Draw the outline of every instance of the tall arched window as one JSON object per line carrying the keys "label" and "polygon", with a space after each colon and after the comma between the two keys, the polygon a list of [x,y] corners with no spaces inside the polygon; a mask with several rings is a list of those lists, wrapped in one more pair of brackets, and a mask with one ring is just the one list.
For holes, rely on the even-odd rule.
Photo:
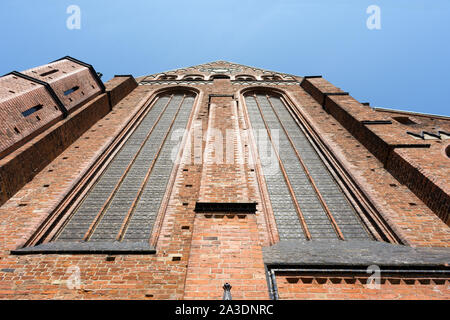
{"label": "tall arched window", "polygon": [[177,75],[168,75],[164,74],[160,76],[159,75],[158,80],[175,80],[177,79]]}
{"label": "tall arched window", "polygon": [[[155,222],[159,214],[164,214],[165,205],[161,202],[165,201],[172,191],[175,163],[172,158],[174,150],[181,154],[184,147],[179,141],[171,138],[174,131],[186,129],[195,100],[197,92],[190,89],[179,88],[166,90],[156,95],[143,113],[143,118],[137,118],[125,134],[116,138],[106,158],[101,157],[88,173],[88,177],[74,189],[73,200],[70,204],[63,202],[54,212],[50,223],[44,224],[27,243],[28,248],[18,249],[25,251],[30,250],[34,251],[44,250],[58,252],[64,251],[93,253],[106,250],[114,251],[127,250],[150,250],[149,244]],[[120,137],[127,137],[124,142]]]}

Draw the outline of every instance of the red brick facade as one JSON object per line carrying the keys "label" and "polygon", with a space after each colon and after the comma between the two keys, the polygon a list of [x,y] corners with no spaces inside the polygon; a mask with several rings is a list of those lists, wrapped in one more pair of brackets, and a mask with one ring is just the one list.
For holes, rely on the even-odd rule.
{"label": "red brick facade", "polygon": [[[25,72],[29,76],[52,67],[61,71],[42,76],[31,91],[22,87],[33,81],[18,77],[15,98],[6,94],[14,81],[11,74],[0,79],[0,118],[4,125],[25,132],[22,136],[1,131],[0,144],[5,151],[0,161],[1,204],[0,211],[0,299],[222,299],[224,282],[231,283],[233,299],[449,299],[450,193],[448,148],[450,135],[450,118],[372,108],[362,104],[321,77],[300,77],[224,62],[216,62],[139,78],[119,75],[102,85],[91,66],[70,58]],[[125,241],[127,233],[119,242],[130,245],[125,253],[113,248],[101,252],[90,237],[78,242],[93,246],[90,250],[76,253],[77,243],[60,241],[62,231],[79,218],[80,208],[138,129],[147,121],[154,121],[149,141],[157,141],[159,130],[167,136],[156,148],[157,155],[135,179],[144,178],[147,167],[156,167],[167,152],[162,146],[174,140],[173,157],[166,175],[160,170],[158,181],[165,188],[145,242],[152,250],[144,253],[133,247],[136,241]],[[316,166],[308,167],[309,151],[293,146],[301,132],[336,185],[368,240],[352,240],[352,231],[345,233],[347,222],[341,220],[315,174]],[[357,248],[347,261],[314,250],[313,244],[324,239],[314,236],[319,228],[302,200],[315,187],[316,196],[335,231],[343,229],[341,240],[331,241],[341,248]],[[281,140],[276,163],[281,169],[279,179],[269,179],[257,131],[265,126],[274,144],[278,125],[293,139],[292,145]],[[150,174],[144,181],[132,208],[110,226],[119,224],[124,232],[131,232],[134,219],[148,197],[155,197],[157,188],[147,194],[145,190],[154,183]],[[295,194],[300,176],[293,175],[297,158],[304,158],[305,176],[311,185],[302,195]],[[85,232],[95,234],[107,217],[120,188],[115,188],[111,199]],[[41,128],[23,116],[22,101],[44,106],[32,114],[41,117]],[[371,264],[381,268],[379,289],[368,288],[365,270]],[[267,103],[250,105],[252,96],[267,95]],[[288,235],[295,223],[301,224],[298,239]],[[296,252],[297,246],[312,253],[306,259]],[[32,252],[53,244],[57,249],[51,252]],[[287,180],[288,197],[276,183]],[[312,235],[310,241],[301,239],[306,227]],[[291,201],[295,219],[285,216]],[[61,76],[67,67],[81,71]],[[182,109],[192,95],[192,109]],[[262,122],[258,125],[255,110],[260,110]],[[50,90],[58,97],[66,112],[66,116]],[[292,147],[298,155],[287,158]],[[286,106],[286,114],[281,113],[281,104]],[[288,127],[288,123],[296,123],[298,128]],[[378,242],[386,246],[378,252]],[[136,157],[128,168],[140,161]]]}

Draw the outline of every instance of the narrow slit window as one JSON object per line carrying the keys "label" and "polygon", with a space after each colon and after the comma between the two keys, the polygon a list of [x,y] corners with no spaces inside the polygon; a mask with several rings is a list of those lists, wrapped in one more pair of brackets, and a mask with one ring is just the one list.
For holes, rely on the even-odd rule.
{"label": "narrow slit window", "polygon": [[79,88],[79,86],[76,86],[68,90],[64,91],[64,95],[66,96],[78,90]]}
{"label": "narrow slit window", "polygon": [[37,105],[22,112],[22,114],[25,118],[26,117],[34,113],[43,108],[43,106],[44,105],[41,104]]}

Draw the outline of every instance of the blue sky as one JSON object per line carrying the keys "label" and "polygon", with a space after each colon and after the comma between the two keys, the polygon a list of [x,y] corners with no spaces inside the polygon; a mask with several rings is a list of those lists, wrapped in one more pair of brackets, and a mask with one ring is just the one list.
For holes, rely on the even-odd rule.
{"label": "blue sky", "polygon": [[[0,52],[0,73],[4,74],[13,70],[24,70],[69,55],[91,64],[104,75],[103,80],[108,80],[115,74],[131,74],[138,76],[218,60],[224,60],[299,75],[321,75],[362,102],[370,102],[372,106],[446,115],[450,115],[450,103],[447,97],[450,85],[450,43],[448,34],[450,30],[450,1],[446,0],[273,0],[138,0],[119,1],[105,0],[86,1],[82,0],[0,0],[0,21],[2,33],[2,46]],[[67,7],[73,4],[81,8],[81,30],[70,30],[66,27]],[[381,10],[381,30],[369,30],[366,26],[367,15],[366,10],[369,5],[378,5]]]}

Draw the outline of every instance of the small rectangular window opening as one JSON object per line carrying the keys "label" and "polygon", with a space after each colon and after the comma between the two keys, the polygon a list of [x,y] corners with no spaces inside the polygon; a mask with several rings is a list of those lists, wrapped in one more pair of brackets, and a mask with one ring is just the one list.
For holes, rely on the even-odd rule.
{"label": "small rectangular window opening", "polygon": [[34,113],[43,108],[43,106],[44,105],[41,104],[37,105],[22,112],[22,114],[25,118],[26,117]]}
{"label": "small rectangular window opening", "polygon": [[412,125],[417,123],[415,122],[408,117],[393,117],[393,119],[394,119],[398,122],[405,125]]}
{"label": "small rectangular window opening", "polygon": [[66,96],[74,92],[79,89],[79,86],[76,86],[68,90],[64,91],[64,95]]}

